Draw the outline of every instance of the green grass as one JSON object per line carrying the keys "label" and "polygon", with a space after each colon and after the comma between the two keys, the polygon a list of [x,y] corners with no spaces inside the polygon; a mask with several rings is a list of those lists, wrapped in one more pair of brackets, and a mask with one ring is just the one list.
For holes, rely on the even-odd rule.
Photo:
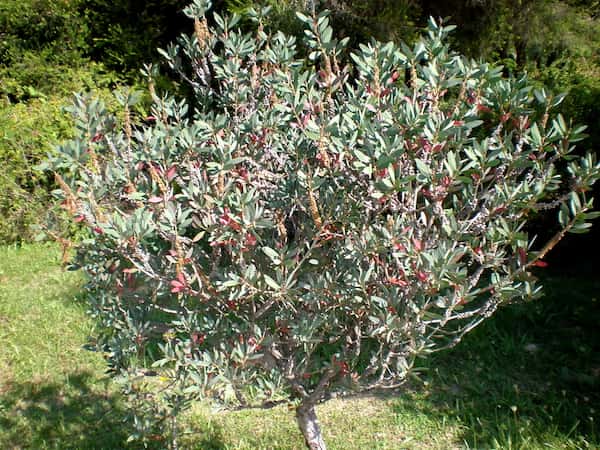
{"label": "green grass", "polygon": [[532,303],[508,306],[470,335],[452,351],[440,354],[431,362],[429,389],[419,392],[418,396],[427,399],[412,404],[414,410],[426,414],[431,418],[443,418],[462,427],[460,438],[466,448],[539,449],[575,449],[600,448],[600,436],[598,432],[600,397],[600,336],[597,331],[600,320],[600,280],[554,276],[544,281],[546,297]]}
{"label": "green grass", "polygon": [[82,283],[79,274],[63,271],[59,263],[61,254],[56,248],[38,245],[0,249],[0,376],[0,448],[54,448],[59,449],[74,448],[123,448],[127,435],[121,424],[124,414],[123,405],[103,374],[104,364],[101,355],[83,350],[82,345],[86,343],[92,324],[86,317],[84,307],[75,299]]}
{"label": "green grass", "polygon": [[[486,448],[513,449],[600,449],[599,417],[600,403],[600,337],[597,332],[600,321],[600,281],[591,276],[572,278],[553,276],[546,284],[546,297],[533,303],[508,307],[467,337],[459,347],[420,364],[430,368],[419,375],[424,382],[413,381],[399,393],[330,400],[317,408],[330,449],[411,449]],[[105,367],[102,355],[82,349],[93,329],[79,298],[81,275],[60,269],[60,251],[54,246],[30,245],[0,249],[0,449],[32,448],[37,449],[129,449],[125,407],[117,390],[104,374]],[[302,449],[303,445],[291,412],[285,405],[266,410],[215,412],[206,404],[198,404],[185,416],[181,448],[202,449]]]}

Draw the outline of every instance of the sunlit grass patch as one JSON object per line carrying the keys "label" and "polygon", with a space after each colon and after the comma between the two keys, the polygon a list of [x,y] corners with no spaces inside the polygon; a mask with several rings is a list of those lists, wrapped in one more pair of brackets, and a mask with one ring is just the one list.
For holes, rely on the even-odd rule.
{"label": "sunlit grass patch", "polygon": [[104,374],[105,364],[101,355],[83,350],[93,324],[85,315],[85,307],[75,299],[82,285],[81,275],[64,271],[60,264],[60,252],[55,246],[27,245],[22,247],[0,248],[0,340],[3,344],[0,351],[0,448],[122,448],[128,434],[121,422],[124,416],[122,403]]}

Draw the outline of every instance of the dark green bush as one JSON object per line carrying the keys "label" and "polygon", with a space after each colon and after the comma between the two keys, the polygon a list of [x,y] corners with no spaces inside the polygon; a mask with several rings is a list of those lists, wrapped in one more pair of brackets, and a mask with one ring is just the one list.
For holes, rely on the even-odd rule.
{"label": "dark green bush", "polygon": [[88,55],[93,59],[103,61],[107,66],[120,72],[127,72],[134,80],[138,75],[138,71],[144,63],[157,59],[158,55],[155,48],[164,46],[175,38],[187,24],[180,12],[187,2],[183,0],[150,0],[146,1],[134,0],[80,0],[80,15],[85,16],[92,43]]}
{"label": "dark green bush", "polygon": [[55,63],[68,62],[77,57],[81,51],[86,49],[89,43],[86,23],[83,17],[77,13],[78,0],[69,1],[65,0],[54,1],[50,0],[3,0],[0,5],[0,65],[9,66],[16,60],[20,60],[20,52],[31,50],[42,53],[47,50],[52,50],[48,53]]}
{"label": "dark green bush", "polygon": [[[301,14],[307,52],[298,57],[294,38],[267,32],[258,13],[252,14],[257,26],[253,34],[237,28],[239,17],[214,17],[215,27],[206,26],[207,0],[198,0],[187,9],[195,30],[161,52],[170,68],[191,85],[195,103],[153,91],[150,121],[129,120],[137,94],[121,95],[122,112],[115,119],[98,100],[78,95],[72,110],[76,129],[75,138],[61,146],[48,165],[62,174],[60,195],[74,220],[89,229],[89,237],[79,246],[76,264],[88,273],[89,307],[99,324],[101,346],[110,353],[111,370],[123,383],[137,415],[135,437],[148,438],[160,431],[177,439],[176,414],[201,394],[230,405],[268,405],[283,399],[295,400],[296,418],[310,449],[325,449],[314,407],[329,395],[399,386],[408,375],[416,357],[454,345],[502,304],[538,294],[530,269],[547,265],[543,258],[569,232],[584,233],[595,216],[586,192],[600,176],[600,166],[590,154],[578,160],[571,154],[583,131],[552,112],[562,98],[532,88],[526,78],[502,78],[502,69],[463,58],[450,50],[444,39],[452,28],[430,21],[426,36],[410,47],[372,42],[344,59],[346,40],[336,41],[326,13],[311,17]],[[539,211],[558,211],[558,231],[545,239],[528,235],[523,228]],[[158,393],[139,379],[148,369],[163,382]]]}

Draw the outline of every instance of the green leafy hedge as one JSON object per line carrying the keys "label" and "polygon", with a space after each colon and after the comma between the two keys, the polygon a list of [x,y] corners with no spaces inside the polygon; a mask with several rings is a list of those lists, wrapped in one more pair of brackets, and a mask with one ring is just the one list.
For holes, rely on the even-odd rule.
{"label": "green leafy hedge", "polygon": [[38,99],[30,102],[7,105],[0,109],[0,164],[2,168],[0,175],[0,243],[5,243],[31,239],[33,235],[29,225],[36,223],[44,216],[48,202],[48,189],[52,184],[50,179],[45,175],[35,171],[32,167],[38,163],[52,147],[55,142],[70,135],[70,126],[61,112],[61,101],[56,99],[48,101]]}

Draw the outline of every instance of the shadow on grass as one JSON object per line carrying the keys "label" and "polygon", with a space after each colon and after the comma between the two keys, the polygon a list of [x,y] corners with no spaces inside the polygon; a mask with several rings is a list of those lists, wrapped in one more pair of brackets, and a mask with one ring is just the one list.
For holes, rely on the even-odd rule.
{"label": "shadow on grass", "polygon": [[132,448],[126,443],[128,434],[127,426],[123,421],[126,414],[116,394],[102,388],[92,374],[87,372],[78,372],[69,375],[65,383],[28,382],[19,384],[9,384],[2,394],[0,401],[0,443],[5,448],[115,449],[120,448]]}
{"label": "shadow on grass", "polygon": [[[7,449],[29,448],[34,449],[107,449],[133,449],[144,448],[141,443],[126,441],[131,431],[124,402],[119,393],[109,391],[108,384],[104,387],[90,372],[79,372],[69,375],[65,383],[44,382],[10,383],[0,393],[0,448]],[[202,423],[202,428],[181,439],[190,448],[209,450],[220,450],[225,448],[222,439],[222,430],[217,424],[212,424],[208,427]],[[150,442],[145,448],[167,448],[167,443],[163,441],[154,443]]]}
{"label": "shadow on grass", "polygon": [[437,355],[425,363],[431,368],[425,377],[430,382],[427,389],[400,401],[402,410],[411,410],[459,425],[462,431],[462,444],[470,448],[539,448],[549,446],[553,448],[597,448],[600,444],[598,425],[600,418],[600,335],[597,328],[600,323],[600,280],[555,277],[544,282],[546,297],[531,303],[506,307],[470,335],[455,349]]}

